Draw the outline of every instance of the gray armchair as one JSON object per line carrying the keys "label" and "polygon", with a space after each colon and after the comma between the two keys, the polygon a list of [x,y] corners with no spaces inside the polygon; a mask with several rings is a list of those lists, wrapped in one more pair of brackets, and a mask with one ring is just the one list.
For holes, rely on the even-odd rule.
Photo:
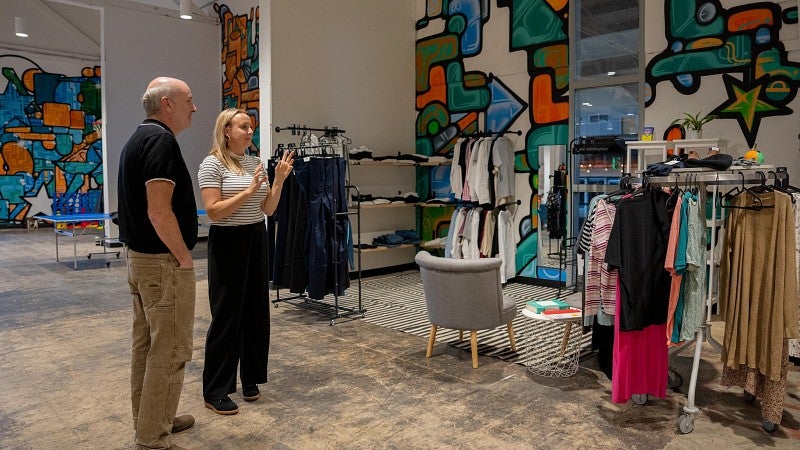
{"label": "gray armchair", "polygon": [[437,329],[439,327],[459,330],[459,340],[463,339],[463,330],[470,330],[473,369],[478,367],[477,340],[477,330],[492,329],[504,324],[507,326],[511,349],[516,351],[512,322],[517,312],[515,301],[503,295],[501,286],[500,269],[501,262],[500,258],[456,259],[436,257],[425,251],[420,251],[414,259],[419,266],[426,301],[427,313],[432,325],[427,350],[426,357],[431,357]]}

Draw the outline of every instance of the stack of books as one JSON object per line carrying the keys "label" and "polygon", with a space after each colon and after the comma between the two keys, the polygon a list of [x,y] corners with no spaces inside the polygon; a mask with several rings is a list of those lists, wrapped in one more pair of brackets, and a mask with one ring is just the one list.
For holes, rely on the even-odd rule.
{"label": "stack of books", "polygon": [[561,300],[555,299],[551,300],[533,300],[526,302],[525,308],[539,315],[540,314],[550,320],[573,320],[581,317],[582,313],[580,309],[572,307],[567,303]]}
{"label": "stack of books", "polygon": [[564,310],[570,308],[569,304],[561,300],[557,299],[550,300],[533,300],[526,302],[526,308],[530,310],[535,313],[540,314],[545,311],[554,310]]}

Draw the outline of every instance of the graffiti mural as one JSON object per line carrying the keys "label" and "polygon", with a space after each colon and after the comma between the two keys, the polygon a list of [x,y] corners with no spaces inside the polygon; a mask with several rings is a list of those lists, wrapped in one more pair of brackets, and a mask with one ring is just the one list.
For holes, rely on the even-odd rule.
{"label": "graffiti mural", "polygon": [[[519,275],[536,277],[538,186],[538,145],[566,145],[568,141],[568,5],[567,0],[497,0],[497,8],[507,8],[509,19],[506,42],[507,54],[482,55],[486,38],[484,29],[491,18],[491,2],[487,0],[419,0],[425,5],[417,9],[425,13],[417,20],[416,63],[416,152],[425,155],[445,155],[451,152],[459,135],[476,131],[505,132],[520,119],[526,119],[524,148],[516,150],[515,172],[527,174],[531,194],[527,200],[531,213],[520,221],[516,265]],[[486,65],[506,59],[513,52],[524,52],[526,65],[522,74],[528,81],[523,89],[512,90],[504,79],[518,74],[497,75]],[[435,217],[422,217],[424,226],[443,229],[450,216],[437,212]],[[428,198],[429,171],[419,168],[417,190],[422,198]],[[482,70],[466,70],[477,66],[476,61],[484,61]]]}
{"label": "graffiti mural", "polygon": [[691,95],[699,91],[703,77],[721,76],[727,95],[709,112],[719,118],[736,120],[748,145],[752,147],[756,142],[761,121],[771,116],[791,115],[793,111],[787,105],[795,98],[800,87],[800,63],[788,60],[787,53],[779,38],[779,31],[783,24],[796,24],[798,19],[797,7],[793,6],[782,11],[778,3],[760,2],[725,9],[718,0],[666,0],[664,4],[665,32],[669,47],[649,61],[646,71],[646,107],[654,103],[659,82],[669,81],[680,94]]}
{"label": "graffiti mural", "polygon": [[221,27],[222,48],[221,52],[222,74],[222,109],[236,107],[246,110],[252,119],[254,131],[252,145],[249,153],[258,155],[260,146],[260,124],[259,103],[260,99],[259,78],[259,61],[258,57],[259,47],[259,7],[250,8],[249,15],[238,15],[233,13],[227,5],[214,3],[214,10],[218,15]]}
{"label": "graffiti mural", "polygon": [[0,55],[0,66],[5,86],[0,92],[0,212],[0,226],[20,225],[26,218],[41,214],[92,212],[98,210],[104,181],[101,127],[101,76],[99,66],[85,68],[76,76],[48,72],[30,59],[17,55]]}

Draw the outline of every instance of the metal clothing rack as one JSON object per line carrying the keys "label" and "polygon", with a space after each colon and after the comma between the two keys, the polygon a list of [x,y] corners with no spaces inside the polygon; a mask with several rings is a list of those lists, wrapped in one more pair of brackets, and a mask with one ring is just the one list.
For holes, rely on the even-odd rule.
{"label": "metal clothing rack", "polygon": [[499,136],[507,134],[514,134],[520,136],[523,132],[520,130],[508,130],[504,131],[495,132],[491,131],[485,131],[463,132],[459,133],[459,137],[482,137]]}
{"label": "metal clothing rack", "polygon": [[[677,422],[680,433],[687,434],[693,432],[695,416],[699,411],[695,404],[696,385],[703,341],[708,342],[715,351],[722,353],[722,346],[710,334],[711,325],[712,307],[718,301],[714,287],[718,274],[716,269],[718,228],[724,225],[725,218],[716,218],[719,207],[718,201],[719,187],[725,185],[749,184],[760,183],[766,178],[762,172],[766,170],[774,170],[773,166],[755,166],[751,168],[733,168],[726,171],[711,171],[707,169],[673,169],[668,176],[643,178],[643,182],[649,182],[651,186],[689,186],[696,185],[703,196],[700,204],[705,204],[707,195],[711,195],[711,218],[706,220],[706,228],[711,228],[710,247],[707,255],[708,275],[706,281],[706,316],[697,331],[694,340],[685,342],[669,351],[670,356],[677,355],[690,346],[695,345],[687,402]],[[711,186],[711,193],[707,191]]]}
{"label": "metal clothing rack", "polygon": [[[271,301],[276,308],[280,302],[292,303],[296,306],[307,307],[322,307],[331,310],[330,319],[330,326],[335,325],[336,319],[358,315],[365,316],[366,310],[363,306],[361,276],[361,255],[358,251],[357,292],[357,307],[340,306],[339,293],[342,280],[339,280],[339,266],[340,262],[338,257],[333,257],[334,287],[333,294],[334,302],[331,304],[320,300],[312,299],[303,293],[289,297],[281,298],[280,293],[280,288],[276,287],[276,299]],[[352,215],[356,215],[357,225],[357,244],[360,248],[361,240],[361,213],[360,200],[356,204],[355,211],[349,211],[339,212],[337,197],[333,197],[333,211],[332,218],[334,222]],[[328,136],[346,132],[336,127],[315,128],[292,125],[288,127],[276,127],[274,131],[291,130],[293,135],[305,131],[324,131]],[[317,148],[323,148],[323,154],[301,155],[305,157],[318,157],[327,158],[339,156],[325,154],[325,149],[331,149],[330,145],[323,145],[299,147],[294,147],[290,144],[285,147],[279,145],[276,153],[283,150],[299,150]],[[357,186],[347,184],[349,180],[349,173],[346,173],[345,198],[349,198],[351,189],[356,190],[357,198],[361,197]],[[333,249],[337,249],[339,244],[335,232],[332,237],[331,244]],[[347,148],[343,147],[344,158],[347,163]],[[289,302],[302,298],[302,302]],[[349,164],[345,164],[347,169]]]}

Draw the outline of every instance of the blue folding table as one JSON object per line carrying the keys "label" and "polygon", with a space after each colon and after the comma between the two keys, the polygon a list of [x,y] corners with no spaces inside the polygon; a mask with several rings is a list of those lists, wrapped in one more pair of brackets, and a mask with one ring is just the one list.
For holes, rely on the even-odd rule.
{"label": "blue folding table", "polygon": [[[34,217],[37,219],[54,224],[56,251],[56,259],[59,263],[59,236],[64,236],[71,237],[73,241],[73,267],[77,271],[77,240],[83,236],[99,236],[100,242],[103,247],[103,252],[91,252],[87,255],[87,259],[91,259],[92,255],[103,255],[104,258],[110,255],[115,255],[118,259],[121,253],[119,250],[115,251],[110,251],[106,250],[106,238],[104,232],[87,226],[78,226],[81,224],[87,224],[93,222],[103,222],[105,230],[105,221],[111,220],[111,215],[103,213],[90,213],[86,214],[50,215]],[[106,260],[106,266],[110,266],[110,261]],[[63,228],[59,228],[60,223],[66,226]]]}

